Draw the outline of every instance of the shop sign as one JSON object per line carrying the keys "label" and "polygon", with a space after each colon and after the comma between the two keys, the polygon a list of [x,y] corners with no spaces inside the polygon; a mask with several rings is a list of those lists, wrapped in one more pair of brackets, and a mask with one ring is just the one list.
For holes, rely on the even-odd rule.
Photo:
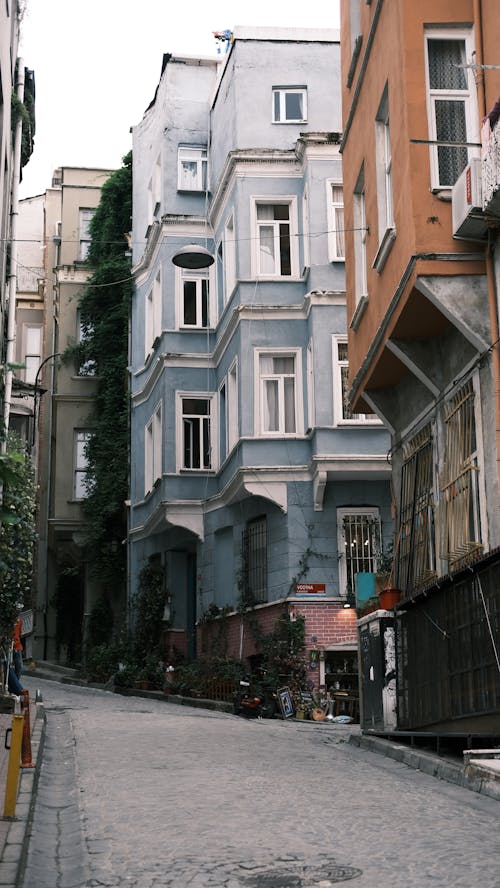
{"label": "shop sign", "polygon": [[326,595],[326,583],[296,583],[296,594],[304,596],[313,595]]}

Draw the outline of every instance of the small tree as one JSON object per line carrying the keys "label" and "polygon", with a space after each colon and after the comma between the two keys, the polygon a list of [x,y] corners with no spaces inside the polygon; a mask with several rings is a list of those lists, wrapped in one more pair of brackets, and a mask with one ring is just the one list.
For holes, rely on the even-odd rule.
{"label": "small tree", "polygon": [[284,611],[280,618],[276,621],[273,631],[267,635],[261,635],[258,641],[259,648],[262,654],[262,667],[267,675],[267,683],[274,688],[282,684],[288,684],[296,689],[304,686],[306,672],[305,661],[305,619],[302,614],[292,620],[288,612]]}

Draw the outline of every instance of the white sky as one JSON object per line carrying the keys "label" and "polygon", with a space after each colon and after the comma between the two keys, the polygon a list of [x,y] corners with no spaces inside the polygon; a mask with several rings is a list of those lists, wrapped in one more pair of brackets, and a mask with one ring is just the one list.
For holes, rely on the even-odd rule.
{"label": "white sky", "polygon": [[153,97],[160,76],[163,52],[215,56],[218,48],[211,32],[247,25],[278,27],[340,28],[339,0],[310,0],[306,3],[275,0],[251,0],[247,3],[199,0],[87,0],[29,0],[22,27],[20,54],[26,67],[34,71],[36,91],[36,129],[34,153],[24,170],[20,191],[21,198],[43,193],[50,186],[53,172],[59,166],[117,168],[131,147],[130,127],[138,123]]}

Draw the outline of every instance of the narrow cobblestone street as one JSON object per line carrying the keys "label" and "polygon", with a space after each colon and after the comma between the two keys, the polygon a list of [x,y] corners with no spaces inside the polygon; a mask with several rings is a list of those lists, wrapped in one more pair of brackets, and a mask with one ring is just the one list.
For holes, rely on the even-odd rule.
{"label": "narrow cobblestone street", "polygon": [[349,731],[341,726],[273,720],[246,721],[230,715],[32,679],[27,680],[31,693],[40,686],[47,714],[47,735],[23,888],[72,888],[97,886],[147,888],[324,888],[348,880],[363,888],[426,888],[430,885],[458,888],[500,888],[499,803],[410,769],[405,765],[359,749],[347,743]]}

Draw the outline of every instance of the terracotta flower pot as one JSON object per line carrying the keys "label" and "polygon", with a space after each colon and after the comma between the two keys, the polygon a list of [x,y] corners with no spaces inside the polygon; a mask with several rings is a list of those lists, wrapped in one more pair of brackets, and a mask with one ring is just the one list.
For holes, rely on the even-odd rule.
{"label": "terracotta flower pot", "polygon": [[391,586],[386,586],[379,594],[380,605],[383,610],[392,610],[399,601],[401,597],[401,591],[395,587]]}

